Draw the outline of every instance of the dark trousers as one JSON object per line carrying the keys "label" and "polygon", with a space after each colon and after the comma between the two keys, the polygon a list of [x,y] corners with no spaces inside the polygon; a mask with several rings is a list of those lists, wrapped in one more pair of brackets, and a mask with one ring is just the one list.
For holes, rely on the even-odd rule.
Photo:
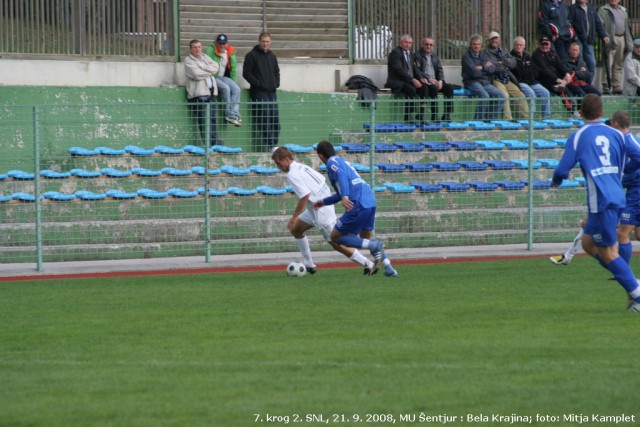
{"label": "dark trousers", "polygon": [[218,138],[217,134],[216,103],[215,98],[211,96],[200,96],[202,97],[189,98],[188,100],[191,112],[197,122],[201,137],[204,145],[207,146],[207,132],[206,113],[208,107],[210,110],[210,130],[209,128],[210,145],[216,145],[221,144]]}
{"label": "dark trousers", "polygon": [[254,91],[250,91],[251,109],[253,120],[254,129],[257,134],[258,145],[259,151],[269,151],[278,145],[280,129],[279,110],[276,92],[266,91]]}
{"label": "dark trousers", "polygon": [[[438,103],[437,98],[439,92],[436,85],[424,85],[423,83],[424,92],[426,92],[426,96],[421,96],[424,98],[428,98],[434,100],[429,102],[432,122],[438,122]],[[444,106],[444,118],[450,121],[450,117],[453,112],[453,93],[454,89],[453,86],[447,83],[443,83],[442,89],[441,91],[445,97]]]}

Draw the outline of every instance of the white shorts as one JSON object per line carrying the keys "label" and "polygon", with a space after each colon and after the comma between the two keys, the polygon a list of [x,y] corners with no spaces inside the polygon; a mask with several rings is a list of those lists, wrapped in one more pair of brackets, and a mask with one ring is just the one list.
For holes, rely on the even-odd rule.
{"label": "white shorts", "polygon": [[325,241],[330,242],[330,236],[333,228],[337,220],[335,212],[334,205],[324,206],[318,209],[306,209],[299,217],[300,220],[306,223],[314,226],[319,229],[325,240]]}

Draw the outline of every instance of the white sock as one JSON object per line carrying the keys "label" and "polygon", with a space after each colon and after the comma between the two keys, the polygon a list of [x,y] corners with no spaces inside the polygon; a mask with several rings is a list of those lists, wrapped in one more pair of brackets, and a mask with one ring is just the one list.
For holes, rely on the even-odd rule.
{"label": "white sock", "polygon": [[575,254],[581,241],[583,234],[583,229],[581,228],[579,232],[575,238],[571,246],[564,255],[565,259],[571,259]]}
{"label": "white sock", "polygon": [[301,238],[296,238],[295,240],[300,252],[303,257],[305,266],[308,267],[314,267],[315,265],[313,262],[309,242],[306,235]]}
{"label": "white sock", "polygon": [[363,249],[367,249],[369,248],[370,240],[371,239],[363,239],[362,246],[361,248]]}
{"label": "white sock", "polygon": [[356,249],[350,258],[353,261],[364,267],[368,267],[368,264],[372,264],[371,262]]}

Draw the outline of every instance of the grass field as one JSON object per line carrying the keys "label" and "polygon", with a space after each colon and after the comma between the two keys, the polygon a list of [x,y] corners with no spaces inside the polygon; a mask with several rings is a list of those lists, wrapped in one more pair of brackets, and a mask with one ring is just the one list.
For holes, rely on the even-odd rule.
{"label": "grass field", "polygon": [[523,425],[528,423],[554,425],[613,425],[614,416],[629,415],[638,423],[638,315],[626,312],[626,293],[593,260],[576,257],[570,266],[554,267],[545,259],[398,266],[401,278],[365,277],[355,268],[321,270],[314,276],[287,278],[283,272],[265,272],[58,280],[0,283],[0,426],[137,426],[213,426],[300,425],[397,425],[439,424],[426,416],[438,416],[449,425]]}

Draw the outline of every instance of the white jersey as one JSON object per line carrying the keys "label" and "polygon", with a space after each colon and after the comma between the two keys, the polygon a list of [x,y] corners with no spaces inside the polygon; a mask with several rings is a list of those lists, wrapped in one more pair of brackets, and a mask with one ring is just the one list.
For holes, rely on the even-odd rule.
{"label": "white jersey", "polygon": [[289,183],[293,188],[298,198],[302,198],[308,195],[307,208],[300,216],[300,220],[318,227],[327,241],[329,241],[329,236],[336,221],[335,209],[333,205],[325,206],[317,210],[312,207],[314,202],[328,197],[332,194],[330,189],[325,180],[325,177],[310,167],[294,160],[290,165],[287,175],[287,179]]}

